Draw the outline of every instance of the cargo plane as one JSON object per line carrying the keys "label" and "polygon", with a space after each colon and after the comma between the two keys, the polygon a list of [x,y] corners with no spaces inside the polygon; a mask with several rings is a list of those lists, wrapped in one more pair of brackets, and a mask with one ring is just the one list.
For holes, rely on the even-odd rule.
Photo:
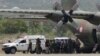
{"label": "cargo plane", "polygon": [[[9,18],[21,18],[25,19],[28,18],[28,19],[30,18],[35,19],[33,18],[38,19],[38,18],[45,19],[49,19],[55,22],[56,23],[58,24],[55,26],[55,29],[58,29],[64,25],[65,25],[69,28],[70,28],[71,31],[84,43],[84,48],[87,48],[84,50],[86,50],[92,46],[96,45],[95,44],[95,43],[99,43],[100,45],[100,36],[99,38],[100,33],[99,35],[100,29],[100,24],[99,26],[100,22],[100,12],[95,12],[87,11],[77,10],[79,5],[79,0],[53,0],[54,5],[53,9],[55,10],[36,10],[20,9],[0,9],[0,14],[2,17]],[[96,31],[93,31],[93,29],[96,29]],[[95,39],[94,37],[95,35]],[[89,50],[88,52],[90,52]]]}

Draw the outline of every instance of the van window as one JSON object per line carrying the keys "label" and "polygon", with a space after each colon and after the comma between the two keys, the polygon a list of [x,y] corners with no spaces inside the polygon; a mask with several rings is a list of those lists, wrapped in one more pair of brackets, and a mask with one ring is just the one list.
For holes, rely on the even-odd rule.
{"label": "van window", "polygon": [[21,40],[20,43],[26,43],[26,40]]}
{"label": "van window", "polygon": [[36,43],[36,40],[35,39],[31,39],[32,44],[33,43]]}

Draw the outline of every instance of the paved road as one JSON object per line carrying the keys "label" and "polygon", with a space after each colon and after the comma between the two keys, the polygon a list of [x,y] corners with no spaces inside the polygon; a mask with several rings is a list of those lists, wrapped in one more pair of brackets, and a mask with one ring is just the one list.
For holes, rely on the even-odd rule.
{"label": "paved road", "polygon": [[13,54],[15,55],[7,54],[0,54],[0,56],[100,56],[100,54]]}

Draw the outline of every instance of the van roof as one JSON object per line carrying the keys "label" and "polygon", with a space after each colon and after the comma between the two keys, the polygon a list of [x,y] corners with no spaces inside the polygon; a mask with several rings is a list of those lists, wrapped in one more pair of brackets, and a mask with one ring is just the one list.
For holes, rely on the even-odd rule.
{"label": "van roof", "polygon": [[44,39],[46,37],[43,35],[27,35],[23,38],[27,38],[32,39],[30,38],[38,39],[36,38]]}
{"label": "van roof", "polygon": [[55,37],[54,39],[56,40],[57,39],[69,39],[69,37]]}

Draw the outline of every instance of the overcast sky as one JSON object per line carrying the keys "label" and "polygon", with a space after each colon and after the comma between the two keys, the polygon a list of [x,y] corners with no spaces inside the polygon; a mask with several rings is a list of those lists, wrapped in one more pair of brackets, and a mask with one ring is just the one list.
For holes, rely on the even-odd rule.
{"label": "overcast sky", "polygon": [[[0,0],[0,8],[7,8],[20,7],[22,9],[26,9],[24,8],[30,9],[28,8],[37,9],[52,9],[53,5],[52,6],[52,1],[55,2],[55,1],[59,1],[61,0]],[[82,10],[88,10],[93,11],[97,11],[96,4],[96,3],[100,3],[100,0],[80,0],[80,4],[79,8]]]}

